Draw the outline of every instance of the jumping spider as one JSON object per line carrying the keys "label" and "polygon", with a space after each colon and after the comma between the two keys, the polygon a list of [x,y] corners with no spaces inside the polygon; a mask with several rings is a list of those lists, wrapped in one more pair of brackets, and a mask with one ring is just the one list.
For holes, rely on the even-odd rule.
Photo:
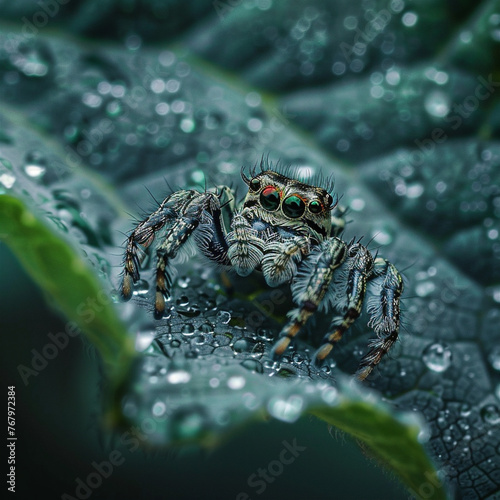
{"label": "jumping spider", "polygon": [[365,295],[368,290],[367,310],[370,317],[368,324],[376,333],[376,338],[369,343],[369,351],[362,359],[357,372],[358,379],[365,379],[388,351],[397,338],[400,324],[400,298],[403,288],[403,281],[397,269],[385,259],[373,255],[358,241],[345,242],[339,237],[344,227],[344,219],[328,189],[310,185],[272,169],[262,160],[259,173],[253,171],[250,179],[242,172],[242,178],[248,186],[248,192],[241,206],[236,209],[234,192],[227,186],[211,191],[182,190],[173,193],[164,199],[157,210],[137,225],[127,240],[121,294],[126,301],[133,293],[133,283],[140,279],[139,268],[156,235],[161,235],[161,242],[157,248],[155,316],[158,320],[164,315],[165,299],[171,287],[171,275],[170,262],[193,233],[200,252],[225,269],[233,268],[240,276],[246,276],[255,270],[261,271],[268,285],[272,287],[291,282],[292,297],[297,307],[288,313],[288,319],[271,351],[275,359],[281,357],[293,339],[316,310],[333,309],[334,315],[322,344],[314,355],[314,360],[319,363],[327,357],[334,345],[360,315]]}

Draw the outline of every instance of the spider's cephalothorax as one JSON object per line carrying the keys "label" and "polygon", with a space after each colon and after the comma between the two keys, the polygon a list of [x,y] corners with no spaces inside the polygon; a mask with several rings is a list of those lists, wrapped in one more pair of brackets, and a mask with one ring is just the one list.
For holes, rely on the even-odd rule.
{"label": "spider's cephalothorax", "polygon": [[226,186],[212,191],[181,190],[168,196],[154,213],[138,224],[128,238],[125,258],[122,294],[125,299],[132,297],[133,283],[139,280],[139,268],[147,249],[160,231],[161,241],[157,247],[155,318],[162,318],[165,307],[165,299],[171,286],[170,262],[192,233],[201,252],[211,260],[225,268],[233,268],[240,276],[246,276],[255,270],[261,271],[268,285],[276,286],[290,281],[293,299],[297,307],[288,314],[289,319],[273,348],[272,356],[279,358],[312,314],[321,309],[333,309],[331,324],[322,344],[315,354],[315,361],[322,362],[360,314],[366,293],[370,294],[367,303],[369,324],[378,336],[370,342],[369,351],[361,361],[357,375],[359,379],[365,379],[398,338],[399,326],[399,306],[403,285],[402,278],[394,266],[383,258],[375,257],[359,242],[344,242],[339,236],[344,226],[342,211],[337,210],[329,190],[310,185],[268,168],[261,161],[261,172],[248,178],[242,173],[243,179],[248,186],[248,192],[240,208],[235,208],[233,191]]}

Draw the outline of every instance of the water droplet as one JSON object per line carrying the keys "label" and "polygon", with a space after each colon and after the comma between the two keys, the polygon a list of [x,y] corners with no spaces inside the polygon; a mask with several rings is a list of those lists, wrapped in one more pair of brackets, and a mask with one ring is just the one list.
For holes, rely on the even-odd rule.
{"label": "water droplet", "polygon": [[172,384],[181,384],[189,382],[191,378],[191,374],[188,372],[184,370],[174,370],[176,371],[172,371],[167,374],[167,381]]}
{"label": "water droplet", "polygon": [[431,433],[428,427],[424,425],[420,430],[417,436],[417,440],[421,443],[427,443],[431,437]]}
{"label": "water droplet", "polygon": [[182,327],[181,329],[181,333],[185,336],[191,336],[194,334],[195,330],[194,326],[190,323],[185,323]]}
{"label": "water droplet", "polygon": [[409,12],[411,11],[405,13],[402,17],[402,21],[403,25],[407,27],[411,27],[415,26],[418,20],[418,15],[413,12]]}
{"label": "water droplet", "polygon": [[263,373],[264,370],[262,364],[258,361],[254,359],[245,359],[241,364],[243,367],[252,372],[259,373]]}
{"label": "water droplet", "polygon": [[184,289],[187,288],[191,280],[191,278],[187,276],[182,276],[177,279],[177,284],[179,287]]}
{"label": "water droplet", "polygon": [[202,345],[206,342],[206,338],[205,335],[201,334],[197,335],[193,338],[193,343],[197,345]]}
{"label": "water droplet", "polygon": [[327,387],[322,391],[321,396],[325,403],[329,405],[332,405],[336,403],[338,399],[338,392],[336,388],[332,387]]}
{"label": "water droplet", "polygon": [[135,342],[135,347],[137,351],[142,352],[146,350],[150,346],[154,339],[156,334],[155,329],[148,329],[139,332],[136,337]]}
{"label": "water droplet", "polygon": [[399,84],[400,80],[400,74],[398,71],[394,70],[389,70],[391,71],[388,71],[385,77],[387,83],[393,86],[395,86]]}
{"label": "water droplet", "polygon": [[424,187],[422,184],[418,183],[413,183],[415,184],[408,184],[407,187],[406,192],[406,196],[409,198],[416,198],[420,197],[423,193],[424,191]]}
{"label": "water droplet", "polygon": [[98,108],[102,103],[102,97],[99,95],[95,94],[91,92],[85,92],[82,97],[82,103],[89,107],[94,108]]}
{"label": "water droplet", "polygon": [[46,171],[46,162],[45,158],[41,152],[37,151],[32,151],[27,154],[25,160],[24,171],[27,176],[35,180],[39,180],[45,175]]}
{"label": "water droplet", "polygon": [[233,350],[238,353],[246,352],[250,350],[250,343],[244,338],[240,338],[235,342],[233,346]]}
{"label": "water droplet", "polygon": [[452,358],[452,354],[450,348],[446,345],[435,343],[428,346],[424,351],[423,356],[423,360],[427,367],[431,370],[435,372],[441,373],[448,369],[451,364]]}
{"label": "water droplet", "polygon": [[[11,189],[15,182],[16,182],[16,178],[13,174],[9,173],[1,173],[0,176],[0,183],[7,189]],[[1,188],[0,190],[0,194],[2,192]]]}
{"label": "water droplet", "polygon": [[152,408],[152,412],[154,416],[159,417],[163,416],[166,412],[166,406],[164,402],[162,401],[158,401],[156,402],[155,402]]}
{"label": "water droplet", "polygon": [[106,106],[106,111],[107,115],[111,117],[115,117],[119,116],[122,112],[122,106],[120,102],[118,101],[110,101]]}
{"label": "water droplet", "polygon": [[134,289],[133,294],[136,295],[144,295],[148,292],[149,288],[149,283],[145,280],[140,279],[135,283],[134,284]]}
{"label": "water droplet", "polygon": [[219,387],[220,383],[220,380],[218,378],[214,377],[210,379],[209,382],[210,387],[215,388]]}
{"label": "water droplet", "polygon": [[387,245],[391,243],[393,239],[393,235],[387,230],[381,229],[377,229],[379,230],[374,230],[372,233],[372,237],[375,242],[381,245]]}
{"label": "water droplet", "polygon": [[434,282],[430,281],[425,281],[418,283],[415,288],[415,291],[417,295],[421,297],[425,297],[429,295],[435,290],[435,286]]}
{"label": "water droplet", "polygon": [[480,413],[483,420],[487,423],[492,425],[496,425],[500,423],[500,410],[496,405],[492,404],[488,404],[481,409]]}
{"label": "water droplet", "polygon": [[183,295],[176,300],[176,304],[180,306],[185,306],[189,304],[189,299],[187,296]]}
{"label": "water droplet", "polygon": [[438,90],[436,90],[429,93],[426,97],[424,102],[424,106],[427,112],[432,116],[440,118],[446,117],[450,110],[450,100],[447,94]]}
{"label": "water droplet", "polygon": [[488,357],[489,361],[494,369],[498,371],[500,371],[500,347],[498,346],[497,346],[493,348]]}
{"label": "water droplet", "polygon": [[365,201],[361,198],[353,198],[355,199],[351,200],[349,204],[350,208],[354,210],[355,211],[362,211],[365,207]]}
{"label": "water droplet", "polygon": [[189,118],[183,118],[181,121],[180,126],[181,130],[186,133],[190,133],[194,131],[195,129],[195,122],[193,119]]}
{"label": "water droplet", "polygon": [[137,50],[141,47],[142,43],[142,40],[140,36],[136,34],[131,34],[126,37],[125,42],[125,47],[129,50],[133,51]]}
{"label": "water droplet", "polygon": [[297,395],[291,395],[287,400],[277,397],[275,397],[270,400],[267,406],[268,410],[271,415],[279,420],[290,423],[295,422],[300,417],[304,403],[303,398]]}
{"label": "water droplet", "polygon": [[259,328],[257,331],[257,335],[261,338],[268,341],[273,340],[274,336],[272,331],[269,330],[264,328]]}
{"label": "water droplet", "polygon": [[471,408],[469,404],[463,404],[460,409],[460,416],[464,418],[468,417],[471,413]]}
{"label": "water droplet", "polygon": [[254,91],[249,93],[245,96],[245,100],[246,104],[250,107],[256,107],[260,105],[262,100],[260,94]]}
{"label": "water droplet", "polygon": [[263,123],[260,119],[256,118],[250,118],[247,123],[247,125],[248,129],[252,132],[257,132],[262,129]]}
{"label": "water droplet", "polygon": [[212,333],[214,332],[214,328],[212,324],[207,322],[201,325],[200,324],[199,330],[204,333]]}
{"label": "water droplet", "polygon": [[237,390],[241,389],[245,386],[246,382],[246,379],[242,376],[233,376],[228,379],[227,384],[230,389]]}
{"label": "water droplet", "polygon": [[218,311],[217,316],[217,322],[224,324],[228,324],[229,323],[231,319],[231,315],[229,312],[220,310],[222,311]]}
{"label": "water droplet", "polygon": [[493,287],[490,289],[492,297],[495,302],[500,303],[500,286],[496,287]]}

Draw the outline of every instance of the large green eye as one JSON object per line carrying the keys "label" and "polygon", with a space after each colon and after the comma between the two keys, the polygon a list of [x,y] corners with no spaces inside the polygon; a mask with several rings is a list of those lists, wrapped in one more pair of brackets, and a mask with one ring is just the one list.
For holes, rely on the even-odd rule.
{"label": "large green eye", "polygon": [[320,201],[314,200],[309,203],[309,211],[315,214],[321,212],[322,208]]}
{"label": "large green eye", "polygon": [[258,191],[260,187],[260,182],[258,179],[254,178],[250,181],[250,182],[249,186],[252,191]]}
{"label": "large green eye", "polygon": [[274,211],[279,207],[280,203],[280,196],[279,192],[275,187],[271,186],[266,186],[263,190],[260,195],[260,200],[261,206],[265,209],[269,211]]}
{"label": "large green eye", "polygon": [[297,218],[303,215],[305,208],[305,204],[302,199],[295,195],[291,195],[284,200],[283,205],[283,211],[285,215],[291,218]]}

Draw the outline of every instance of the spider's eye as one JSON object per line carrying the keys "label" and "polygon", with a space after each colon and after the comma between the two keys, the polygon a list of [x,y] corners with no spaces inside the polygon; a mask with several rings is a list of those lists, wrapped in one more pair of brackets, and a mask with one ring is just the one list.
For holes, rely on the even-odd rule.
{"label": "spider's eye", "polygon": [[257,179],[255,178],[251,180],[249,186],[252,191],[258,191],[260,187],[260,181]]}
{"label": "spider's eye", "polygon": [[260,200],[261,206],[265,209],[269,211],[274,211],[279,207],[280,203],[280,196],[279,192],[276,188],[271,186],[266,186],[263,190],[260,195]]}
{"label": "spider's eye", "polygon": [[303,215],[305,208],[305,204],[303,200],[299,197],[295,195],[291,195],[284,200],[283,205],[283,211],[285,215],[291,218],[297,218]]}
{"label": "spider's eye", "polygon": [[316,200],[314,200],[309,203],[309,209],[312,213],[316,214],[322,211],[322,207],[320,202]]}
{"label": "spider's eye", "polygon": [[333,202],[333,199],[331,195],[329,194],[328,194],[326,199],[327,203],[327,206],[330,207]]}

